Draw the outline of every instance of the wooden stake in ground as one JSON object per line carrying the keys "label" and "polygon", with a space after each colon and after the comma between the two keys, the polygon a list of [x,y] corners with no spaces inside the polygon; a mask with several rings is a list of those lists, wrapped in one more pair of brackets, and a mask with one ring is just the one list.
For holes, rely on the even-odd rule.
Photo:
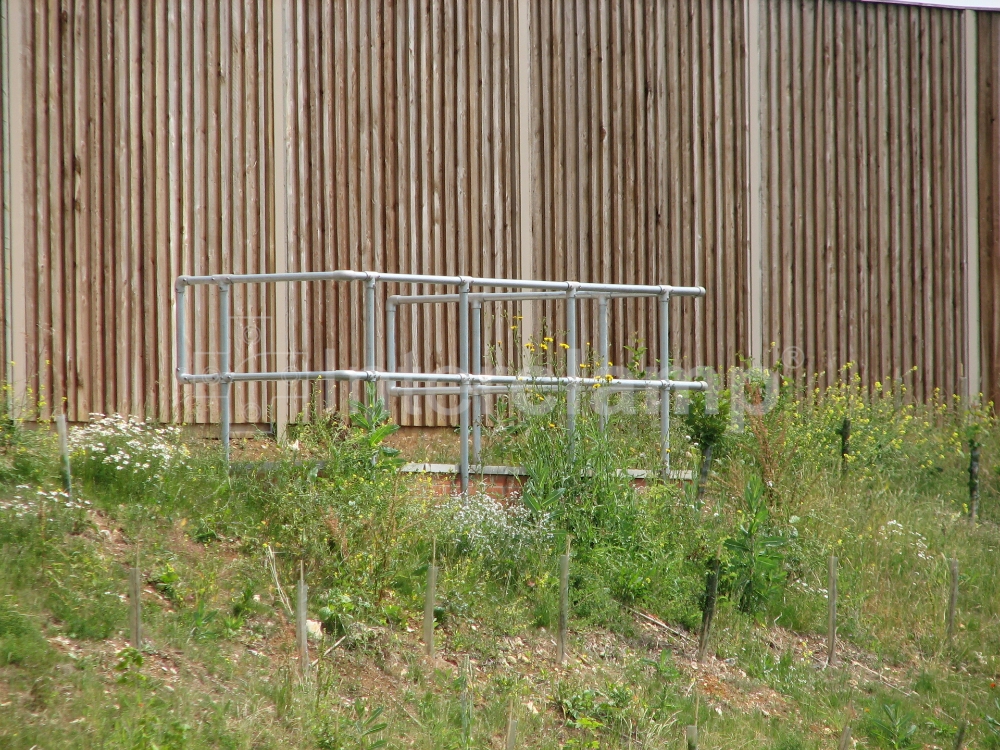
{"label": "wooden stake in ground", "polygon": [[139,551],[137,546],[135,564],[129,571],[130,626],[132,647],[138,650],[142,648],[141,595],[142,591],[141,575],[139,564]]}
{"label": "wooden stake in ground", "polygon": [[969,519],[974,525],[977,519],[979,500],[979,478],[980,444],[974,437],[970,442],[969,486]]}
{"label": "wooden stake in ground", "polygon": [[688,750],[697,750],[698,746],[698,729],[696,725],[688,725],[686,728],[686,741]]}
{"label": "wooden stake in ground", "polygon": [[954,750],[963,750],[965,744],[967,725],[965,721],[962,721],[959,726],[954,746]]}
{"label": "wooden stake in ground", "polygon": [[423,633],[427,656],[434,657],[434,615],[436,592],[436,583],[438,571],[436,564],[436,541],[432,545],[432,561],[428,569],[425,598],[424,621]]}
{"label": "wooden stake in ground", "polygon": [[308,636],[307,619],[307,597],[308,591],[304,576],[304,562],[300,560],[300,576],[297,584],[296,597],[296,635],[297,647],[300,664],[300,670],[303,677],[308,676],[309,672]]}
{"label": "wooden stake in ground", "polygon": [[505,750],[515,750],[516,745],[517,725],[517,720],[514,713],[514,703],[512,699],[509,704],[507,728],[505,746]]}
{"label": "wooden stake in ground", "polygon": [[721,563],[721,559],[717,558],[712,562],[706,585],[706,596],[697,655],[697,660],[700,664],[707,651],[712,621],[716,605]]}
{"label": "wooden stake in ground", "polygon": [[833,666],[837,663],[836,650],[837,606],[837,588],[838,558],[831,554],[828,561],[828,653],[827,666]]}
{"label": "wooden stake in ground", "polygon": [[844,728],[838,743],[838,750],[847,750],[852,747],[851,736],[852,738],[852,730],[850,724],[844,726]]}
{"label": "wooden stake in ground", "polygon": [[697,490],[697,501],[702,501],[705,486],[709,476],[713,453],[713,446],[710,442],[705,448],[702,455],[702,459],[699,474],[699,480]]}
{"label": "wooden stake in ground", "polygon": [[569,564],[571,548],[571,537],[567,535],[566,544],[566,553],[559,558],[560,578],[557,647],[557,660],[560,665],[565,662],[568,629],[569,609]]}
{"label": "wooden stake in ground", "polygon": [[950,591],[947,615],[947,638],[949,642],[953,639],[955,626],[958,594],[958,581],[959,577],[958,560],[952,557],[949,562],[950,568]]}
{"label": "wooden stake in ground", "polygon": [[460,700],[462,731],[462,744],[463,750],[467,750],[470,746],[472,727],[472,713],[473,703],[470,691],[470,685],[472,681],[472,670],[470,658],[467,654],[463,659],[462,670],[462,686]]}
{"label": "wooden stake in ground", "polygon": [[842,460],[841,469],[842,473],[846,473],[848,466],[848,457],[850,453],[850,444],[851,422],[849,417],[845,417],[839,432],[841,439],[841,454]]}
{"label": "wooden stake in ground", "polygon": [[66,415],[57,415],[56,421],[61,461],[61,470],[64,490],[72,501],[73,496],[69,449],[68,444],[68,429]]}

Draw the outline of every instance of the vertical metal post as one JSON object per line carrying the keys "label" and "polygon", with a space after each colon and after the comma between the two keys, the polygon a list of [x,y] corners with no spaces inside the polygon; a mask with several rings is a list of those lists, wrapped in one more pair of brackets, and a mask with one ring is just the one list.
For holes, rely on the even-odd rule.
{"label": "vertical metal post", "polygon": [[[468,379],[463,379],[460,388],[460,456],[461,490],[463,494],[468,491],[469,475],[469,447],[470,427],[469,398],[470,384]],[[469,301],[468,296],[471,284],[465,280],[460,288],[459,319],[459,369],[462,374],[469,374]]]}
{"label": "vertical metal post", "polygon": [[[375,324],[376,302],[376,282],[375,278],[368,278],[365,283],[365,369],[369,372],[374,372],[376,368],[376,328]],[[365,399],[367,403],[367,390],[366,386]]]}
{"label": "vertical metal post", "polygon": [[[598,297],[598,318],[599,322],[598,355],[600,361],[599,374],[606,377],[609,372],[608,363],[609,359],[608,310],[608,298],[605,294]],[[602,432],[606,429],[607,421],[607,400],[604,396],[598,399],[599,428]]]}
{"label": "vertical metal post", "polygon": [[[391,300],[386,307],[386,371],[392,373],[396,371],[396,325],[397,307]],[[389,380],[385,382],[390,395],[392,392],[392,388],[396,385],[396,381]]]}
{"label": "vertical metal post", "polygon": [[[471,372],[475,375],[481,374],[482,368],[482,301],[477,299],[472,304],[472,320],[471,341],[472,351]],[[472,406],[473,410],[472,419],[472,462],[477,465],[481,464],[481,427],[483,398],[478,387],[474,387],[472,398]]]}
{"label": "vertical metal post", "polygon": [[232,386],[230,378],[230,285],[227,281],[219,284],[220,350],[219,368],[222,379],[220,386],[220,408],[221,438],[225,462],[228,467],[230,456],[231,391]]}
{"label": "vertical metal post", "polygon": [[[577,328],[577,306],[576,287],[571,285],[567,297],[567,354],[566,375],[571,378],[579,376],[577,357],[578,353],[577,348],[578,343]],[[575,440],[577,385],[571,380],[567,387],[567,428],[569,439],[570,451],[574,449]]]}
{"label": "vertical metal post", "polygon": [[[670,377],[669,305],[670,295],[669,291],[664,291],[658,296],[659,306],[659,322],[660,378],[664,381],[669,381]],[[664,479],[668,479],[670,470],[670,390],[666,385],[661,388],[660,411],[660,427],[661,459],[664,469]]]}
{"label": "vertical metal post", "polygon": [[176,329],[176,360],[177,364],[176,373],[178,374],[186,371],[185,320],[185,286],[177,283],[176,288],[176,307],[175,311]]}

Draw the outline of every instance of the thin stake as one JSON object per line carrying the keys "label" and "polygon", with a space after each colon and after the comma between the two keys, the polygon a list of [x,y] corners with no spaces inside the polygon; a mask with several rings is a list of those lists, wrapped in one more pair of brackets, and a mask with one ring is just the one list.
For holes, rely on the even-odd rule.
{"label": "thin stake", "polygon": [[979,478],[980,444],[974,437],[970,442],[969,486],[969,519],[974,525],[977,518],[980,492],[979,491]]}
{"label": "thin stake", "polygon": [[837,590],[838,558],[831,554],[828,561],[828,655],[827,666],[833,666],[837,664],[836,649],[837,607]]}
{"label": "thin stake", "polygon": [[61,460],[61,470],[64,490],[69,496],[71,501],[73,498],[72,483],[69,448],[68,443],[68,430],[66,417],[64,414],[56,416],[56,422]]}
{"label": "thin stake", "polygon": [[703,452],[699,475],[699,480],[697,490],[697,501],[701,501],[704,493],[704,489],[709,477],[713,453],[713,446],[710,442],[705,448]]}
{"label": "thin stake", "polygon": [[957,607],[959,574],[958,561],[956,558],[951,558],[949,562],[950,566],[950,592],[947,616],[947,638],[950,643],[954,634]]}
{"label": "thin stake", "polygon": [[560,577],[558,634],[557,647],[557,660],[560,665],[565,662],[566,655],[567,637],[569,614],[569,565],[571,546],[571,537],[567,534],[566,543],[566,553],[559,558]]}
{"label": "thin stake", "polygon": [[514,713],[514,703],[512,699],[509,704],[508,715],[507,730],[506,735],[505,750],[515,750],[516,745],[517,725],[517,720]]}
{"label": "thin stake", "polygon": [[462,747],[468,749],[471,739],[472,717],[472,703],[470,695],[470,684],[472,676],[472,670],[469,656],[467,655],[463,658],[462,677],[462,689],[460,699],[462,730]]}
{"label": "thin stake", "polygon": [[300,559],[300,576],[297,584],[296,615],[296,626],[297,646],[301,673],[304,678],[309,675],[309,666],[307,616],[307,595],[308,591],[304,576],[304,562]]}
{"label": "thin stake", "polygon": [[423,632],[427,656],[434,657],[434,615],[436,592],[436,585],[438,569],[435,563],[436,559],[436,539],[432,547],[432,562],[428,569],[425,599],[424,620],[424,627]]}
{"label": "thin stake", "polygon": [[697,750],[698,746],[698,729],[696,725],[688,725],[686,728],[686,738],[688,750]]}
{"label": "thin stake", "polygon": [[959,726],[954,746],[954,750],[962,750],[965,744],[967,725],[966,721],[962,721]]}
{"label": "thin stake", "polygon": [[847,750],[852,746],[851,740],[852,730],[850,724],[846,724],[844,728],[838,743],[838,750]]}
{"label": "thin stake", "polygon": [[141,594],[142,590],[139,560],[139,549],[137,545],[136,550],[135,564],[129,571],[130,624],[132,647],[138,650],[142,648]]}
{"label": "thin stake", "polygon": [[841,451],[842,463],[841,465],[842,473],[846,473],[848,465],[848,457],[850,453],[850,445],[851,421],[849,417],[845,417],[839,431],[841,438]]}
{"label": "thin stake", "polygon": [[697,658],[699,664],[703,659],[708,647],[709,638],[716,605],[721,562],[718,556],[713,562],[708,577],[706,587],[706,597],[701,628]]}

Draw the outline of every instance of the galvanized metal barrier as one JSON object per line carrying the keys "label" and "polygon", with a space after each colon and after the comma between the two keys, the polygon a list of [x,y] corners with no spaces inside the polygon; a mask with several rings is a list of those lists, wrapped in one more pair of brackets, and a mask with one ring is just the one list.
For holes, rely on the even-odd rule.
{"label": "galvanized metal barrier", "polygon": [[[385,273],[342,270],[327,272],[194,276],[179,276],[176,281],[177,378],[182,384],[219,383],[221,437],[227,462],[229,458],[231,384],[239,382],[332,380],[388,383],[390,395],[446,393],[459,395],[461,490],[467,490],[470,470],[469,442],[471,427],[470,405],[490,389],[509,391],[536,389],[566,389],[567,426],[571,442],[575,431],[577,390],[581,385],[597,385],[619,391],[650,390],[660,392],[661,456],[665,471],[669,471],[669,392],[676,390],[706,390],[706,382],[671,380],[669,368],[669,301],[672,296],[704,297],[705,288],[644,285],[608,284]],[[237,284],[328,282],[359,282],[365,284],[365,369],[259,372],[235,372],[231,370],[230,344],[230,288]],[[495,300],[565,299],[567,307],[567,376],[482,374],[481,315],[482,301]],[[577,300],[582,297],[598,297],[599,307],[599,349],[606,368],[607,356],[607,300],[611,297],[657,297],[659,305],[659,328],[660,378],[609,380],[606,370],[587,378],[577,374]],[[398,305],[419,302],[458,302],[459,373],[395,372],[395,312]],[[188,286],[216,286],[219,290],[220,355],[218,372],[201,374],[188,373],[185,355],[185,294]],[[425,284],[458,287],[458,294],[398,295],[390,298],[387,307],[387,339],[389,355],[386,372],[376,367],[376,285],[380,283]],[[397,387],[399,382],[447,384],[443,387]],[[515,289],[519,292],[471,292],[473,288]],[[477,410],[476,455],[479,459],[479,415]],[[478,323],[470,327],[470,310],[474,311]]]}

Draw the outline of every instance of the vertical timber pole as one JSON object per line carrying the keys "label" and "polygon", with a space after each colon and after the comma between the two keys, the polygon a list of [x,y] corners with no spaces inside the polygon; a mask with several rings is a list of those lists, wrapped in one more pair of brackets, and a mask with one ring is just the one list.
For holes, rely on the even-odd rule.
{"label": "vertical timber pole", "polygon": [[[599,374],[606,377],[609,371],[608,361],[609,357],[609,332],[608,309],[608,296],[602,294],[598,299],[598,321],[599,329],[598,338]],[[606,429],[608,413],[606,397],[598,397],[599,428],[602,432]]]}
{"label": "vertical timber pole", "polygon": [[[516,26],[517,40],[516,74],[517,78],[516,106],[517,124],[517,210],[519,257],[519,274],[521,279],[532,279],[535,275],[535,261],[532,228],[533,164],[532,153],[534,145],[531,121],[534,110],[532,105],[531,64],[531,0],[517,0],[516,5],[517,22]],[[535,303],[522,300],[521,305],[523,341],[527,341],[535,331]]]}
{"label": "vertical timber pole", "polygon": [[[4,278],[10,292],[5,296],[7,355],[3,370],[9,387],[8,402],[11,416],[15,416],[18,409],[28,407],[27,306],[26,296],[27,272],[25,253],[27,232],[25,204],[28,193],[26,189],[25,139],[35,136],[26,126],[24,88],[31,85],[24,71],[29,50],[25,43],[25,21],[33,11],[31,3],[7,1],[3,6],[6,13],[6,22],[3,26],[3,86],[6,121],[4,133],[10,141],[4,143],[4,154],[8,157],[4,166],[4,212],[9,221],[4,221]],[[9,243],[6,234],[9,230]]]}
{"label": "vertical timber pole", "polygon": [[469,475],[470,404],[469,357],[470,344],[469,339],[469,296],[470,283],[464,279],[459,294],[460,298],[459,309],[459,370],[464,375],[460,387],[460,456],[461,490],[463,494],[468,491]]}
{"label": "vertical timber pole", "polygon": [[757,367],[762,367],[764,350],[763,316],[764,305],[763,296],[764,285],[763,242],[762,168],[761,147],[762,140],[760,95],[761,89],[760,19],[760,0],[746,0],[746,40],[747,60],[746,75],[748,139],[748,186],[747,184],[749,231],[748,264],[749,348],[752,361]]}
{"label": "vertical timber pole", "polygon": [[[473,375],[481,375],[482,355],[481,325],[482,321],[482,300],[476,299],[472,304],[471,340],[472,352],[471,371]],[[481,464],[481,431],[482,409],[482,396],[477,385],[473,390],[472,403],[472,462],[477,465]]]}
{"label": "vertical timber pole", "polygon": [[[287,0],[272,0],[271,7],[272,42],[271,46],[272,94],[271,112],[273,137],[273,162],[271,191],[273,198],[274,214],[272,227],[274,243],[274,273],[286,273],[289,269],[289,241],[287,228],[288,200],[288,148],[290,141],[288,130],[290,124],[287,117],[286,80],[290,67],[287,58],[289,51],[286,41],[290,36],[290,21]],[[274,302],[270,313],[273,317],[275,364],[280,371],[291,371],[291,360],[288,313],[289,285],[286,281],[274,284]],[[274,410],[272,416],[275,439],[284,440],[290,416],[290,404],[291,384],[287,381],[278,381],[274,387]]]}
{"label": "vertical timber pole", "polygon": [[[669,326],[669,310],[670,294],[669,290],[663,290],[658,297],[659,318],[660,379],[666,382],[670,380],[670,349]],[[660,410],[660,429],[661,459],[665,481],[670,475],[670,391],[668,386],[661,386]]]}
{"label": "vertical timber pole", "polygon": [[231,393],[230,356],[230,285],[227,281],[219,284],[220,352],[219,364],[221,380],[220,385],[220,410],[221,438],[226,466],[228,467],[230,458]]}
{"label": "vertical timber pole", "polygon": [[[577,358],[578,354],[577,309],[576,285],[571,283],[567,297],[567,354],[566,375],[570,378],[575,378],[579,375]],[[571,379],[567,386],[567,428],[571,454],[575,446],[575,437],[577,402],[577,384]]]}
{"label": "vertical timber pole", "polygon": [[969,403],[978,403],[981,391],[988,390],[983,388],[981,380],[980,273],[978,140],[978,64],[977,11],[964,10],[965,93],[965,149],[964,160],[965,196],[966,286],[965,293],[966,315],[966,398]]}

